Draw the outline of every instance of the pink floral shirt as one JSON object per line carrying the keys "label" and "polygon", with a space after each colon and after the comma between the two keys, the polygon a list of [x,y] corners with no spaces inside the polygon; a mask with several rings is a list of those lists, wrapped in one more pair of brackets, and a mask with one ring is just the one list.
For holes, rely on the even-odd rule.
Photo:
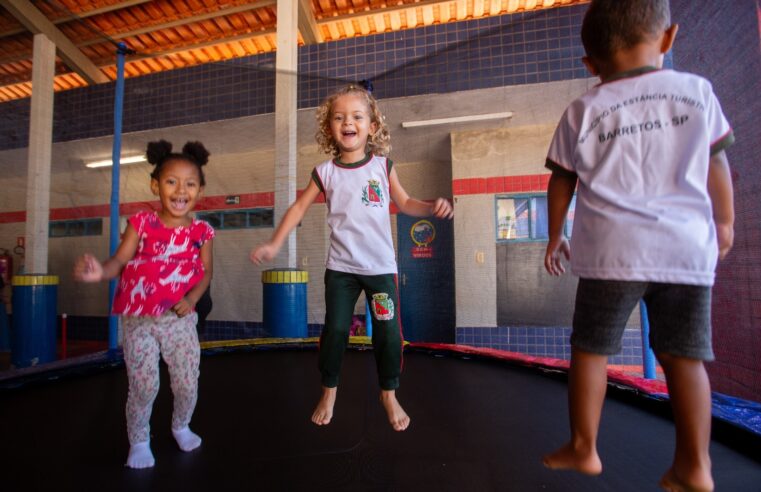
{"label": "pink floral shirt", "polygon": [[190,225],[171,228],[164,226],[156,212],[142,211],[129,218],[129,223],[137,232],[140,241],[134,258],[125,265],[118,284],[113,305],[113,314],[132,316],[160,316],[183,298],[185,294],[204,277],[204,269],[200,255],[201,246],[215,236],[214,229],[205,221],[194,219]]}

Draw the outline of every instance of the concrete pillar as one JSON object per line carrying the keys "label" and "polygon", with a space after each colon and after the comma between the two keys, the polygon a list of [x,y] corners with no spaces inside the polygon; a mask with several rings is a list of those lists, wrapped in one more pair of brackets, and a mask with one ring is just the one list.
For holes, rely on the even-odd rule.
{"label": "concrete pillar", "polygon": [[[297,54],[298,40],[298,2],[291,0],[277,0],[277,31],[275,117],[275,208],[274,215],[275,225],[279,224],[284,214],[296,197],[297,185],[296,179],[297,163],[297,79],[298,58]],[[275,266],[296,268],[296,232],[294,231],[288,238],[275,262]]]}
{"label": "concrete pillar", "polygon": [[25,269],[26,273],[48,273],[48,242],[51,166],[55,63],[56,46],[45,34],[35,34],[34,41],[32,79],[33,91],[31,99],[26,210],[26,242]]}

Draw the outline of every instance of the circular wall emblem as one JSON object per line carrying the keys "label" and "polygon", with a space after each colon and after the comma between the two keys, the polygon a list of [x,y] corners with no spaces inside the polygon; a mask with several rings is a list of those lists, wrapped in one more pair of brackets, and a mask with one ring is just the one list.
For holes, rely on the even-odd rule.
{"label": "circular wall emblem", "polygon": [[425,247],[431,244],[435,238],[436,232],[435,227],[429,220],[420,220],[413,224],[410,230],[411,240],[419,247]]}

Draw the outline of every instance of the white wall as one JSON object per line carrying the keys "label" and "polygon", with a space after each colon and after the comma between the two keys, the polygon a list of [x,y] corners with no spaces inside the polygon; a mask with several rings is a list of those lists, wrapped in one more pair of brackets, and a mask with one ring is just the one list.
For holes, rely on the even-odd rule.
{"label": "white wall", "polygon": [[[514,113],[508,124],[497,128],[484,128],[451,132],[452,180],[543,174],[548,172],[544,167],[547,151],[557,122],[568,105],[589,87],[591,80],[574,80],[562,82],[502,88],[497,97],[504,102],[499,107]],[[457,327],[497,327],[497,280],[495,214],[495,193],[459,195],[455,197],[455,270]]]}
{"label": "white wall", "polygon": [[[404,187],[411,196],[423,199],[452,196],[452,178],[523,173],[542,166],[548,131],[530,128],[537,125],[554,125],[566,105],[590,84],[586,80],[574,81],[382,100],[380,105],[392,132],[392,157]],[[270,114],[128,134],[123,137],[123,155],[142,154],[148,141],[164,138],[174,143],[176,151],[188,140],[201,140],[212,153],[206,172],[208,196],[269,192],[274,189],[274,117]],[[455,222],[458,326],[495,325],[493,199],[486,195],[457,198]],[[262,321],[260,272],[267,267],[254,267],[248,260],[249,249],[270,237],[272,228],[220,231],[214,244],[215,275],[212,283],[214,307],[210,320]],[[107,205],[110,198],[110,169],[93,170],[84,167],[85,161],[110,157],[112,138],[108,137],[53,144],[51,208],[74,208],[89,205]],[[104,219],[103,237],[50,238],[50,272],[61,276],[59,311],[77,315],[106,315],[106,286],[74,284],[70,274],[73,259],[87,250],[105,258],[108,248],[108,217]],[[323,273],[329,232],[325,223],[325,204],[313,205],[298,230],[297,253],[299,264],[310,273],[309,296],[309,323],[324,322]],[[25,205],[26,150],[0,151],[0,213],[22,211]],[[315,125],[313,108],[299,111],[297,188],[306,186],[312,168],[327,157],[319,154],[314,141]],[[120,196],[122,203],[154,200],[149,188],[150,165],[123,166]],[[404,129],[401,122],[496,112],[513,111],[516,115],[510,120]],[[0,223],[0,248],[13,248],[17,236],[23,235],[23,223]],[[485,252],[485,263],[475,265],[475,250]],[[396,220],[392,218],[394,238]]]}

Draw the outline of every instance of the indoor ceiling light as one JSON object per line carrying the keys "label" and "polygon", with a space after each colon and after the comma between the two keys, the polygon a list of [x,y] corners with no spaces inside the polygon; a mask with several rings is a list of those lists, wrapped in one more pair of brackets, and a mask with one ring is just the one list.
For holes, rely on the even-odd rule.
{"label": "indoor ceiling light", "polygon": [[[136,156],[124,157],[120,159],[120,165],[133,164],[137,163],[146,162],[145,156],[141,155]],[[94,162],[86,163],[86,167],[93,168],[104,167],[108,167],[113,165],[112,160],[108,159],[106,160],[96,161]]]}
{"label": "indoor ceiling light", "polygon": [[422,127],[439,125],[480,121],[503,119],[508,119],[513,116],[513,112],[502,112],[496,113],[474,115],[459,116],[427,120],[402,122],[402,127],[405,128]]}

